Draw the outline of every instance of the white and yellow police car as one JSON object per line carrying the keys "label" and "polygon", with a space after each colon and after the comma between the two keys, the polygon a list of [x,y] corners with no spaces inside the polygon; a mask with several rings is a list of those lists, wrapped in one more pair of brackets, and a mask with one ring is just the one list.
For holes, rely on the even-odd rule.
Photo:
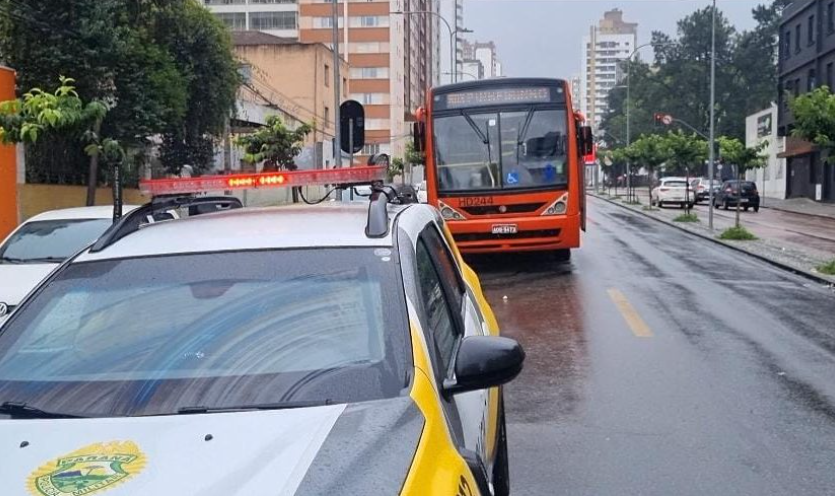
{"label": "white and yellow police car", "polygon": [[[377,183],[368,206],[354,203],[247,210],[231,197],[164,196],[126,215],[96,242],[52,273],[0,327],[0,482],[3,496],[140,495],[260,496],[265,495],[505,495],[509,493],[507,445],[501,387],[521,371],[525,354],[515,341],[501,337],[474,273],[463,263],[437,212]],[[376,167],[345,172],[266,174],[156,181],[144,185],[151,191],[177,194],[251,187],[349,183],[381,173]],[[192,214],[176,220],[146,224],[154,212],[175,209]]]}

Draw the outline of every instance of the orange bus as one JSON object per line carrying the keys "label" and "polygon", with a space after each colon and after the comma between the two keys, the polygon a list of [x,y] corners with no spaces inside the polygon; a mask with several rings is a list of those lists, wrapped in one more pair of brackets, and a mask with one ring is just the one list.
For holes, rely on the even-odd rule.
{"label": "orange bus", "polygon": [[569,259],[571,249],[580,248],[580,231],[585,229],[584,155],[588,155],[593,148],[591,129],[583,124],[583,115],[573,112],[569,87],[565,81],[553,79],[516,79],[506,78],[461,83],[432,88],[426,108],[418,110],[418,120],[413,129],[417,149],[426,152],[426,180],[428,201],[440,210],[462,252],[475,253],[530,251],[552,251],[561,259]]}

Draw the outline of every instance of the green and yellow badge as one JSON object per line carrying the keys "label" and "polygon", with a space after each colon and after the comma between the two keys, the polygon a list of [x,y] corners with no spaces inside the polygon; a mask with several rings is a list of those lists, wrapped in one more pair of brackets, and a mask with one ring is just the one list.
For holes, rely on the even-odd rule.
{"label": "green and yellow badge", "polygon": [[117,442],[99,443],[82,448],[41,466],[30,475],[26,485],[33,496],[78,496],[94,494],[108,490],[138,474],[146,465],[146,457],[132,441]]}

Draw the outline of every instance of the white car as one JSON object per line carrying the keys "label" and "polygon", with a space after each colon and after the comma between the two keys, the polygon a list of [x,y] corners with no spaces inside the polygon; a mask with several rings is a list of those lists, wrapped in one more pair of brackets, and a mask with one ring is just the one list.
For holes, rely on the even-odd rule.
{"label": "white car", "polygon": [[[0,245],[0,319],[12,311],[22,298],[63,261],[94,241],[112,224],[113,206],[108,206],[64,209],[46,212],[30,218],[9,235]],[[128,212],[136,208],[135,206],[125,206],[123,211]]]}
{"label": "white car", "polygon": [[666,204],[676,204],[683,208],[688,205],[691,209],[695,204],[695,193],[688,185],[687,179],[680,177],[669,177],[661,179],[659,185],[654,188],[652,192],[652,205],[662,207]]}
{"label": "white car", "polygon": [[423,181],[417,185],[416,188],[418,201],[421,203],[428,203],[428,197],[427,182]]}

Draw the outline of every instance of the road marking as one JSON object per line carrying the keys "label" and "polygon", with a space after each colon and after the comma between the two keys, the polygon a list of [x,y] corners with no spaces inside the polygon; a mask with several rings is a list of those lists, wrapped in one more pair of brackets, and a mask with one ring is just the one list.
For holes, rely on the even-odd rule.
{"label": "road marking", "polygon": [[612,288],[607,291],[610,297],[617,307],[629,326],[632,332],[636,337],[645,338],[650,338],[654,336],[653,332],[641,317],[623,293],[617,289]]}

